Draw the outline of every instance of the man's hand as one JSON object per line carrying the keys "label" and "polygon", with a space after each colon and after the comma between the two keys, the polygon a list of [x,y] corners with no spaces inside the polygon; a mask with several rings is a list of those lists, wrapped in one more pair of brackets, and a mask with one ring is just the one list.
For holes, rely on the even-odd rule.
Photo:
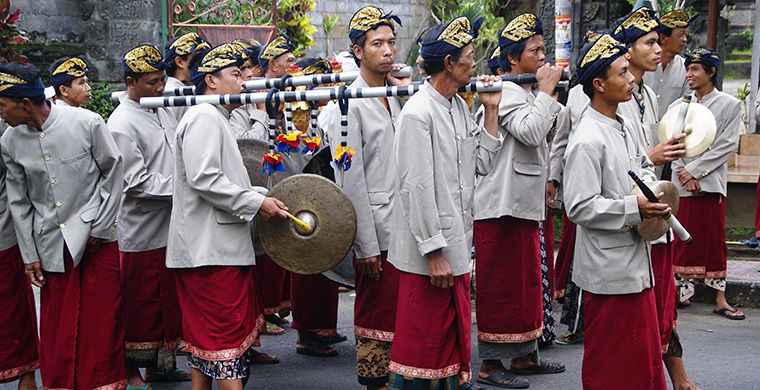
{"label": "man's hand", "polygon": [[664,142],[658,144],[651,150],[647,154],[648,156],[655,166],[660,166],[666,163],[674,161],[681,157],[685,152],[685,144],[679,141],[687,135],[685,133],[681,133]]}
{"label": "man's hand", "polygon": [[696,179],[684,168],[680,168],[676,170],[676,173],[678,177],[679,183],[683,186],[685,186],[687,182],[688,182]]}
{"label": "man's hand", "polygon": [[700,192],[701,191],[701,187],[698,180],[694,179],[691,179],[683,186],[686,190],[696,194]]}
{"label": "man's hand", "polygon": [[43,287],[46,282],[43,272],[41,268],[40,262],[36,262],[25,265],[25,273],[32,284],[38,287]]}
{"label": "man's hand", "polygon": [[[499,90],[494,92],[479,92],[478,95],[482,104],[488,108],[498,108],[501,98],[502,92],[503,91]],[[482,82],[485,87],[489,87],[502,80],[500,77],[492,75],[481,75],[477,77],[477,81]]]}
{"label": "man's hand", "polygon": [[381,272],[382,272],[382,264],[380,256],[372,256],[372,257],[361,259],[356,259],[356,265],[358,270],[373,279],[378,280]]}
{"label": "man's hand", "polygon": [[90,236],[87,241],[85,248],[85,253],[88,254],[92,254],[96,252],[100,248],[102,244],[102,240],[101,239]]}
{"label": "man's hand", "polygon": [[554,210],[559,208],[555,205],[556,189],[554,180],[548,180],[546,186],[546,204],[548,208]]}
{"label": "man's hand", "polygon": [[267,221],[287,218],[285,211],[289,209],[284,205],[284,203],[277,199],[272,197],[266,197],[262,203],[258,213],[263,219]]}
{"label": "man's hand", "polygon": [[431,284],[440,288],[448,288],[454,286],[454,282],[453,273],[448,262],[443,254],[442,250],[440,249],[427,254],[428,263],[428,267],[431,279]]}
{"label": "man's hand", "polygon": [[[645,196],[641,195],[637,197],[639,211],[642,219],[666,216],[671,210],[670,206],[664,203],[658,203],[650,202]],[[665,196],[662,191],[657,197],[661,200]]]}
{"label": "man's hand", "polygon": [[536,79],[539,85],[539,91],[543,92],[550,96],[554,96],[556,87],[561,78],[564,68],[560,66],[550,66],[549,64],[545,64],[536,70]]}
{"label": "man's hand", "polygon": [[411,85],[412,81],[411,76],[401,77],[396,77],[391,74],[394,72],[396,72],[406,67],[408,65],[401,63],[397,64],[392,64],[390,72],[386,74],[386,80],[389,85],[394,86],[407,86]]}

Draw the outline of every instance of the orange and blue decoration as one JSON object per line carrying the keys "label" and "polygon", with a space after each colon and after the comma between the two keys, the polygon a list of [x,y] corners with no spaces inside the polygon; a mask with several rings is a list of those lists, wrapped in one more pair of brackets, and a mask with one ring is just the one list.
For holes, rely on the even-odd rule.
{"label": "orange and blue decoration", "polygon": [[291,150],[299,151],[299,146],[300,142],[298,133],[292,132],[286,135],[282,134],[278,135],[277,140],[277,148],[278,152],[285,152],[289,154]]}
{"label": "orange and blue decoration", "polygon": [[339,144],[335,152],[334,161],[331,163],[338,168],[346,171],[350,169],[352,160],[352,157],[355,153],[353,149],[349,147],[345,147]]}
{"label": "orange and blue decoration", "polygon": [[318,152],[320,148],[321,138],[319,137],[315,137],[311,138],[304,138],[303,141],[304,142],[306,146],[301,150],[302,153],[307,154],[309,153],[314,154]]}
{"label": "orange and blue decoration", "polygon": [[276,171],[287,172],[282,162],[282,156],[278,154],[272,153],[271,152],[265,155],[260,166],[263,166],[261,173],[264,174],[270,175]]}

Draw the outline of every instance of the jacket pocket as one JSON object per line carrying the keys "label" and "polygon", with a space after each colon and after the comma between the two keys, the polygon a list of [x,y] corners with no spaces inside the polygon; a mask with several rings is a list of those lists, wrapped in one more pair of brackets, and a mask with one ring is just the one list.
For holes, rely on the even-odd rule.
{"label": "jacket pocket", "polygon": [[537,176],[541,174],[542,170],[541,165],[537,164],[530,163],[514,162],[513,165],[513,170],[520,174],[532,176]]}
{"label": "jacket pocket", "polygon": [[171,201],[164,200],[146,199],[140,199],[137,201],[137,205],[140,210],[144,212],[148,212],[163,209],[169,208],[171,205]]}
{"label": "jacket pocket", "polygon": [[599,247],[602,249],[610,249],[622,247],[629,246],[636,244],[636,236],[632,230],[626,230],[628,231],[610,232],[606,232],[601,234],[603,235],[598,236]]}
{"label": "jacket pocket", "polygon": [[222,224],[246,223],[248,222],[244,219],[242,219],[238,216],[235,216],[228,212],[216,209],[218,210],[214,210],[217,223]]}
{"label": "jacket pocket", "polygon": [[92,222],[97,216],[98,210],[99,207],[96,206],[83,211],[80,215],[81,220],[86,223]]}
{"label": "jacket pocket", "polygon": [[390,193],[386,191],[381,191],[377,192],[368,192],[368,197],[370,205],[382,205],[390,203]]}
{"label": "jacket pocket", "polygon": [[86,152],[70,157],[61,160],[62,165],[69,165],[83,159],[89,155],[89,152]]}
{"label": "jacket pocket", "polygon": [[439,216],[439,218],[440,224],[442,229],[448,229],[452,228],[454,218],[451,216]]}

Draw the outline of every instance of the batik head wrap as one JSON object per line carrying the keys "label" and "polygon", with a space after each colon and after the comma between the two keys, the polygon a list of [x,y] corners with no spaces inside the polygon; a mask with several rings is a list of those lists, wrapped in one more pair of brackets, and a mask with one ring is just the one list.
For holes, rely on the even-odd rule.
{"label": "batik head wrap", "polygon": [[167,45],[164,55],[164,62],[171,67],[177,57],[182,57],[189,54],[194,54],[203,50],[206,50],[211,48],[210,44],[196,33],[194,31],[178,36]]}
{"label": "batik head wrap", "polygon": [[685,65],[687,68],[689,64],[694,63],[698,63],[707,65],[715,67],[716,71],[719,69],[721,62],[721,58],[716,52],[711,49],[705,47],[701,47],[696,49],[688,51],[684,54],[685,56]]}
{"label": "batik head wrap", "polygon": [[286,36],[278,36],[264,47],[261,51],[258,61],[260,66],[264,68],[268,65],[269,61],[289,52],[295,51],[295,47]]}
{"label": "batik head wrap", "polygon": [[385,13],[382,9],[372,6],[366,6],[357,11],[352,17],[349,23],[348,32],[349,39],[352,43],[368,31],[383,25],[387,25],[391,27],[391,29],[395,29],[394,22],[401,25],[400,18],[391,12]]}
{"label": "batik head wrap", "polygon": [[689,21],[689,17],[687,13],[683,10],[678,9],[667,13],[660,18],[661,24],[666,27],[671,29],[688,27]]}
{"label": "batik head wrap", "polygon": [[510,51],[507,49],[512,45],[527,39],[535,35],[539,35],[543,34],[543,29],[541,20],[536,17],[536,15],[529,13],[524,13],[511,20],[502,30],[499,36],[499,46],[502,52]]}
{"label": "batik head wrap", "polygon": [[628,51],[628,47],[619,42],[608,34],[603,34],[592,43],[583,48],[577,64],[577,76],[579,84],[584,84],[594,78],[601,71],[606,69],[619,57]]}
{"label": "batik head wrap", "polygon": [[45,96],[45,88],[42,81],[39,77],[31,81],[27,81],[10,71],[9,67],[5,66],[0,70],[0,97],[4,97],[16,99],[26,98],[33,99]]}
{"label": "batik head wrap", "polygon": [[199,62],[191,70],[191,80],[194,85],[198,86],[200,82],[204,79],[207,74],[211,74],[231,66],[240,66],[242,49],[238,46],[230,43],[226,43],[217,46],[207,52]]}
{"label": "batik head wrap", "polygon": [[470,44],[477,37],[479,29],[483,21],[483,17],[478,18],[472,25],[467,17],[461,16],[454,19],[447,24],[441,33],[436,36],[430,34],[432,30],[428,30],[422,38],[420,53],[423,59],[432,58],[441,58]]}
{"label": "batik head wrap", "polygon": [[86,63],[81,59],[77,57],[72,57],[63,62],[51,71],[50,78],[51,83],[55,88],[68,83],[75,79],[89,75]]}
{"label": "batik head wrap", "polygon": [[661,27],[660,21],[652,10],[648,8],[640,8],[617,20],[612,28],[612,36],[618,41],[624,44],[631,44],[641,37],[653,31],[658,31]]}
{"label": "batik head wrap", "polygon": [[156,46],[152,45],[140,45],[128,51],[122,58],[122,69],[124,73],[149,73],[167,69],[163,60],[163,56]]}

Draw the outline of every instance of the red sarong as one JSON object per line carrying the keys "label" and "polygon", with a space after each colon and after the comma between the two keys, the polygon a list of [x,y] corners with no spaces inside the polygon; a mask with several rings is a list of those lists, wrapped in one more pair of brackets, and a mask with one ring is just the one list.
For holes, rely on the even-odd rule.
{"label": "red sarong", "polygon": [[651,254],[652,267],[655,281],[654,292],[657,311],[661,348],[662,353],[666,353],[672,332],[676,328],[677,311],[676,307],[678,296],[677,290],[674,279],[672,261],[673,257],[672,252],[672,247],[673,243],[665,243],[652,245]]}
{"label": "red sarong", "polygon": [[289,293],[289,277],[286,270],[282,268],[272,261],[268,256],[264,255],[256,258],[257,273],[260,273],[260,278],[263,282],[261,289],[263,301],[264,315],[277,314],[282,308],[290,308]]}
{"label": "red sarong", "polygon": [[543,327],[543,313],[538,222],[520,219],[505,216],[498,219],[474,221],[474,239],[476,258],[476,301],[475,305],[478,331],[478,340],[491,343],[522,343],[540,337]]}
{"label": "red sarong", "polygon": [[400,272],[396,323],[389,371],[408,377],[428,379],[439,379],[460,375],[466,380],[470,379],[470,339],[471,325],[470,280],[469,273],[454,277],[454,287],[443,289],[431,285],[429,276]]}
{"label": "red sarong", "polygon": [[381,252],[382,271],[378,280],[373,279],[358,270],[354,261],[356,296],[354,310],[354,333],[358,336],[383,341],[392,342],[394,335],[399,277],[400,273],[387,259],[387,252]]}
{"label": "red sarong", "polygon": [[75,269],[68,250],[64,247],[64,261],[65,273],[45,272],[47,281],[41,290],[40,337],[40,369],[44,389],[126,389],[124,338],[123,323],[121,317],[121,284],[117,242],[105,243],[93,254],[85,254]]}
{"label": "red sarong", "polygon": [[291,299],[293,320],[290,327],[300,331],[304,331],[323,336],[337,335],[338,297],[338,285],[321,274],[309,275],[303,275],[291,273]]}
{"label": "red sarong", "polygon": [[165,267],[166,253],[166,247],[142,252],[119,252],[120,257],[123,299],[123,312],[125,328],[125,349],[130,350],[150,350],[162,347],[171,350],[177,347],[181,334],[181,315],[178,302],[174,271]]}
{"label": "red sarong", "polygon": [[177,294],[181,309],[182,316],[183,334],[186,344],[185,350],[200,359],[211,361],[229,360],[240,357],[249,347],[259,345],[259,334],[264,328],[264,321],[260,313],[253,281],[252,268],[243,266],[207,266],[205,267],[176,269]]}
{"label": "red sarong", "polygon": [[583,388],[587,390],[626,389],[636,390],[651,389],[662,390],[666,388],[659,337],[654,291],[650,288],[636,294],[614,295],[599,295],[585,292],[584,313],[585,325],[582,370]]}
{"label": "red sarong", "polygon": [[554,284],[555,280],[555,261],[554,250],[555,246],[554,235],[554,225],[555,223],[553,214],[545,220],[541,222],[544,235],[544,246],[546,253],[546,260],[547,269],[546,276],[549,282],[549,297],[553,297],[555,289],[558,287]]}
{"label": "red sarong", "polygon": [[0,252],[0,309],[0,362],[0,383],[14,381],[19,376],[35,370],[39,368],[36,311],[32,288],[24,271],[24,266],[18,245]]}
{"label": "red sarong", "polygon": [[710,193],[704,195],[680,198],[679,209],[677,217],[686,230],[692,235],[693,242],[688,245],[679,240],[674,241],[674,265],[673,270],[682,277],[691,278],[725,278],[727,266],[727,251],[725,231],[725,218],[726,206],[725,197],[717,193]]}
{"label": "red sarong", "polygon": [[555,267],[556,269],[555,286],[558,296],[564,296],[565,290],[567,286],[574,253],[575,238],[576,232],[576,224],[567,218],[567,214],[563,213],[562,222],[562,233],[560,246],[557,255]]}

